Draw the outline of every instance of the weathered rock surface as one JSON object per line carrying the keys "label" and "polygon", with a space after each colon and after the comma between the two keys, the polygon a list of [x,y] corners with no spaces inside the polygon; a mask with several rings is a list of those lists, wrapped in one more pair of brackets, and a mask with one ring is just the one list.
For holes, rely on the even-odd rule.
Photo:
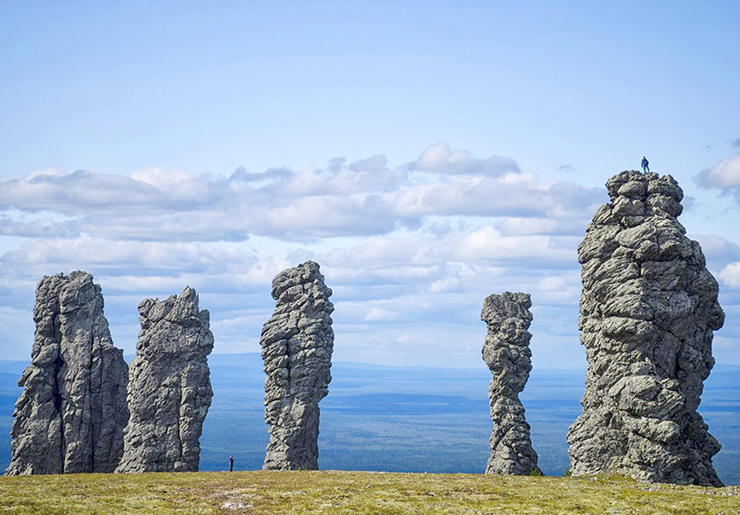
{"label": "weathered rock surface", "polygon": [[609,179],[607,186],[611,201],[597,211],[579,248],[583,288],[580,307],[581,342],[585,345],[588,365],[582,414],[571,427],[568,435],[572,474],[577,475],[605,472],[621,473],[640,480],[720,486],[721,482],[713,468],[711,458],[721,448],[697,412],[704,382],[714,364],[711,348],[713,332],[723,326],[724,314],[718,302],[718,284],[705,267],[705,259],[698,243],[687,238],[684,227],[675,219],[681,214],[683,191],[671,176],[625,171]]}
{"label": "weathered rock surface", "polygon": [[269,427],[270,439],[262,469],[295,470],[318,470],[319,401],[328,394],[328,385],[331,379],[330,371],[334,337],[330,315],[335,309],[329,300],[332,290],[326,286],[318,264],[309,261],[283,271],[272,280],[272,297],[277,300],[275,312],[263,328],[261,341],[264,370],[267,376],[265,384],[265,420]]}
{"label": "weathered rock surface", "polygon": [[103,311],[104,304],[100,286],[93,283],[92,274],[76,271],[67,276],[60,274],[44,278],[37,284],[34,311],[36,327],[31,363],[20,377],[19,384],[24,390],[16,403],[12,431],[12,458],[6,473],[10,475],[97,472],[112,472],[118,463],[123,449],[122,431],[128,418],[126,403],[127,366],[121,350],[114,347]]}
{"label": "weathered rock surface", "polygon": [[207,359],[214,345],[213,335],[209,329],[209,312],[198,308],[198,294],[187,286],[179,296],[173,295],[163,301],[156,299],[144,299],[139,306],[141,330],[138,338],[135,357],[130,366],[128,394],[128,403],[131,415],[124,432],[124,453],[116,472],[197,471],[199,466],[201,429],[213,396]]}
{"label": "weathered rock surface", "polygon": [[525,411],[518,395],[524,388],[532,368],[529,344],[532,335],[527,331],[533,318],[529,310],[531,303],[530,294],[506,292],[500,295],[492,294],[484,300],[481,319],[487,323],[488,331],[482,351],[483,358],[493,375],[489,388],[490,412],[494,424],[490,440],[491,452],[486,469],[486,474],[503,474],[526,475],[539,471],[536,454],[531,445],[530,427],[525,418]]}

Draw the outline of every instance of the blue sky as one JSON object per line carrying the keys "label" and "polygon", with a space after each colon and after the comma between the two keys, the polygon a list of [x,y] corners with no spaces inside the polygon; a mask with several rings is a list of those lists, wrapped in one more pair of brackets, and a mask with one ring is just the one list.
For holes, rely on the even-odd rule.
{"label": "blue sky", "polygon": [[534,366],[581,367],[585,362],[576,327],[580,282],[575,250],[596,207],[606,201],[605,179],[648,156],[654,171],[673,174],[688,195],[682,222],[704,248],[710,269],[718,278],[728,322],[715,338],[715,355],[720,363],[740,363],[737,315],[740,311],[740,104],[739,5],[735,2],[229,2],[26,2],[0,4],[0,350],[6,359],[26,359],[32,339],[33,286],[43,275],[83,268],[102,285],[115,343],[132,353],[138,329],[136,306],[144,296],[168,296],[189,284],[201,292],[201,306],[211,310],[217,352],[257,351],[261,326],[271,314],[270,279],[281,269],[309,258],[318,260],[335,295],[336,359],[382,363],[479,366],[485,328],[479,317],[484,296],[509,289],[532,292]]}

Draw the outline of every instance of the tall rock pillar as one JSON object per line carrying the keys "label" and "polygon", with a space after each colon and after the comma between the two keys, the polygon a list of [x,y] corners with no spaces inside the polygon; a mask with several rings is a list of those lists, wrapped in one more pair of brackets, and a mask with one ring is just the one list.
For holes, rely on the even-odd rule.
{"label": "tall rock pillar", "polygon": [[266,377],[265,388],[265,420],[269,427],[270,436],[263,469],[292,470],[318,470],[319,401],[328,394],[334,334],[330,315],[335,308],[329,300],[332,290],[326,286],[318,264],[310,261],[283,271],[272,280],[272,296],[277,301],[275,312],[263,328],[261,342]]}
{"label": "tall rock pillar", "polygon": [[128,418],[126,403],[127,366],[121,350],[114,347],[103,311],[104,304],[100,286],[93,283],[92,274],[76,271],[67,276],[60,274],[44,278],[37,284],[34,311],[36,327],[31,363],[20,377],[19,384],[24,389],[16,403],[12,431],[12,458],[6,473],[10,475],[97,472],[113,472],[124,450],[122,432]]}
{"label": "tall rock pillar", "polygon": [[537,464],[538,457],[531,444],[529,424],[525,421],[525,411],[518,395],[524,388],[532,368],[529,344],[532,335],[527,331],[533,318],[529,310],[531,303],[530,294],[506,292],[500,295],[490,295],[484,302],[481,319],[487,323],[488,331],[482,351],[483,358],[493,375],[489,388],[490,412],[494,424],[490,440],[491,452],[486,469],[486,474],[503,474],[526,475],[539,471]]}
{"label": "tall rock pillar", "polygon": [[164,301],[145,299],[139,305],[141,330],[138,338],[135,357],[130,366],[128,400],[131,416],[124,433],[124,453],[116,472],[135,472],[198,471],[200,456],[200,439],[203,424],[213,395],[207,358],[213,349],[214,339],[209,327],[209,310],[199,310],[199,299],[194,289],[187,286],[179,296],[172,295]]}
{"label": "tall rock pillar", "polygon": [[568,438],[572,474],[579,475],[604,472],[622,474],[646,481],[720,486],[721,482],[712,466],[712,457],[721,448],[697,411],[705,380],[714,364],[711,347],[713,331],[723,327],[724,315],[718,301],[718,284],[706,268],[700,245],[686,237],[684,228],[677,219],[681,212],[682,190],[671,176],[625,171],[608,180],[607,187],[611,201],[597,211],[579,248],[583,288],[580,306],[581,343],[585,346],[588,365],[582,414],[570,428]]}

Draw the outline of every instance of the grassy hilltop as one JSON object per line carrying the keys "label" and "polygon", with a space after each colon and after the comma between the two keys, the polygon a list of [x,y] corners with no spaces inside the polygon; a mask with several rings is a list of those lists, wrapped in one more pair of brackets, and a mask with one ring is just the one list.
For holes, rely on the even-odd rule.
{"label": "grassy hilltop", "polygon": [[328,471],[316,472],[275,472],[254,471],[227,473],[91,474],[12,477],[0,477],[0,513],[29,514],[120,514],[135,513],[158,514],[291,514],[304,513],[399,514],[584,513],[631,513],[700,514],[740,513],[740,487],[709,488],[648,484],[621,479],[588,479],[541,477],[490,476],[466,474],[412,474]]}

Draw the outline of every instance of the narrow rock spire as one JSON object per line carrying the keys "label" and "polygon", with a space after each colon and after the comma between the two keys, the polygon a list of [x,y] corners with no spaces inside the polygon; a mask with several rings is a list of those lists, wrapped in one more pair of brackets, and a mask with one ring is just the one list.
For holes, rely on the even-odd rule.
{"label": "narrow rock spire", "polygon": [[721,486],[721,482],[712,465],[712,457],[721,448],[697,411],[705,380],[714,364],[711,347],[713,332],[723,326],[724,314],[718,302],[718,284],[708,270],[699,244],[685,237],[685,228],[676,219],[681,213],[682,190],[672,176],[626,170],[610,178],[606,184],[611,201],[597,211],[579,248],[583,288],[579,324],[588,362],[585,393],[582,400],[583,412],[569,430],[568,439],[572,474],[617,473],[648,481]]}
{"label": "narrow rock spire", "polygon": [[128,418],[126,403],[127,366],[121,350],[114,347],[103,311],[104,303],[100,286],[93,283],[92,274],[76,270],[67,276],[60,274],[44,278],[37,284],[34,311],[36,327],[31,363],[22,374],[18,384],[24,389],[16,403],[12,431],[12,458],[6,473],[10,475],[97,472],[113,472],[123,452],[122,430]]}
{"label": "narrow rock spire", "polygon": [[270,439],[262,469],[295,470],[318,470],[319,401],[328,394],[334,334],[330,314],[335,310],[329,299],[333,291],[326,286],[318,264],[309,261],[283,271],[272,280],[272,296],[277,301],[275,312],[263,328],[261,341],[264,370],[267,376],[265,384],[265,420],[269,427]]}
{"label": "narrow rock spire", "polygon": [[531,370],[531,352],[529,346],[531,335],[528,330],[532,320],[530,294],[505,292],[500,295],[493,294],[485,299],[481,319],[487,323],[488,331],[482,351],[483,358],[493,375],[489,388],[490,412],[493,422],[493,428],[490,440],[491,452],[485,472],[489,474],[503,474],[526,475],[539,472],[536,452],[531,448],[530,427],[525,418],[525,411],[518,395],[524,388]]}
{"label": "narrow rock spire", "polygon": [[213,349],[214,339],[209,327],[209,310],[199,310],[199,299],[194,289],[187,286],[179,296],[173,295],[163,301],[156,299],[145,299],[139,305],[141,329],[136,348],[136,355],[130,367],[128,400],[131,416],[124,433],[124,455],[116,472],[198,471],[200,455],[199,437],[213,395],[207,358]]}

